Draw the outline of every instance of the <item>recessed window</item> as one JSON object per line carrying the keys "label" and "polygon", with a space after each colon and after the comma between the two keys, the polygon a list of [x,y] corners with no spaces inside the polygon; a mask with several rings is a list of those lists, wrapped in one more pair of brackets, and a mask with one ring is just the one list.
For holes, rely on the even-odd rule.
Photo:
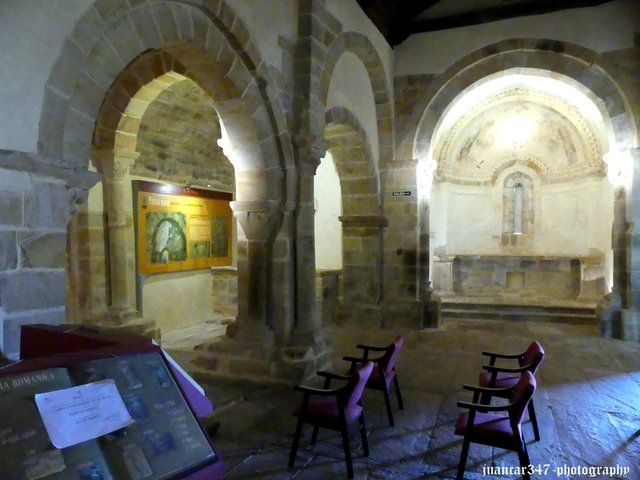
{"label": "recessed window", "polygon": [[[522,172],[514,172],[505,179],[503,186],[503,212],[502,233],[515,240],[514,236],[520,236],[531,232],[533,224],[533,180],[526,174]],[[514,242],[508,241],[506,245],[514,245]]]}

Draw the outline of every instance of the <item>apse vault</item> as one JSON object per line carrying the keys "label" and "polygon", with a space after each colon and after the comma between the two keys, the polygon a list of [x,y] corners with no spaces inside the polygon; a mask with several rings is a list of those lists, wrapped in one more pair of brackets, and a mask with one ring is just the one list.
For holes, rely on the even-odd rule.
{"label": "apse vault", "polygon": [[429,206],[420,210],[428,211],[430,275],[434,290],[442,297],[497,302],[547,304],[572,302],[595,303],[611,290],[613,275],[613,254],[611,241],[615,184],[608,175],[608,166],[604,159],[612,143],[610,123],[601,102],[573,80],[548,72],[520,69],[490,76],[468,87],[448,106],[436,127],[427,157],[420,161],[420,201]]}

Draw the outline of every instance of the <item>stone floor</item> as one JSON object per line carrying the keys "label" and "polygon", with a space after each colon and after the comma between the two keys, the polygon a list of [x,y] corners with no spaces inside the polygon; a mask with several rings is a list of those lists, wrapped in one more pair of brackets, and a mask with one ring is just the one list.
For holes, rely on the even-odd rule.
{"label": "stone floor", "polygon": [[[535,467],[548,468],[547,474],[533,474],[534,479],[626,478],[640,480],[640,345],[600,338],[593,326],[460,320],[447,322],[441,329],[404,332],[406,340],[396,367],[406,408],[400,412],[393,401],[396,427],[388,426],[381,392],[365,391],[364,402],[370,450],[370,457],[363,457],[359,442],[352,441],[355,479],[454,479],[462,441],[453,433],[455,419],[459,412],[455,401],[470,398],[459,389],[463,383],[475,383],[482,361],[480,351],[487,350],[513,352],[521,351],[534,339],[540,340],[547,352],[538,374],[538,389],[534,397],[542,440],[535,443],[529,421],[524,425],[531,461]],[[217,407],[214,414],[221,423],[213,441],[225,467],[225,479],[279,479],[316,480],[347,477],[339,435],[322,429],[316,447],[309,446],[310,429],[306,429],[293,470],[286,467],[295,424],[291,411],[302,398],[287,385],[270,385],[218,378],[203,385]],[[485,470],[490,466],[505,467],[517,465],[517,454],[472,444],[465,479],[502,479],[521,478],[516,475],[494,475]],[[343,355],[354,353],[355,343],[386,344],[399,332],[387,330],[355,331],[343,329],[331,331],[336,366]],[[592,475],[591,467],[618,467],[629,468],[627,475]],[[181,352],[171,352],[180,359]]]}

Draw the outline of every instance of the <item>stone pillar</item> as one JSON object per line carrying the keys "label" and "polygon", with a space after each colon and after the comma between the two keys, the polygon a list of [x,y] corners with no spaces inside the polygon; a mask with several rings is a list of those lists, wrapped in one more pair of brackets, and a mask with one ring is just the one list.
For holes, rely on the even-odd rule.
{"label": "stone pillar", "polygon": [[339,217],[343,230],[343,287],[343,301],[339,310],[338,323],[348,319],[352,323],[367,328],[384,326],[381,305],[383,284],[382,279],[382,235],[388,219],[379,215],[365,216],[361,215]]}
{"label": "stone pillar", "polygon": [[384,313],[385,325],[390,327],[397,326],[403,328],[422,328],[423,309],[419,283],[421,251],[418,239],[419,217],[417,178],[417,160],[413,159],[388,161],[381,172],[382,184],[382,198],[384,215],[389,220],[389,226],[384,233],[384,294]]}
{"label": "stone pillar", "polygon": [[627,204],[628,237],[626,241],[627,255],[627,270],[629,285],[623,304],[626,308],[622,312],[620,330],[620,338],[626,340],[640,342],[640,148],[634,148],[629,151],[633,168],[631,187]]}
{"label": "stone pillar", "polygon": [[129,170],[140,154],[133,152],[114,151],[112,152],[98,152],[94,154],[96,163],[100,165],[103,176],[104,200],[104,208],[107,214],[107,224],[109,244],[110,288],[109,321],[116,325],[123,325],[140,318],[134,307],[134,300],[131,295],[134,290],[133,285],[135,273],[129,271],[127,258],[135,248],[130,243],[133,224],[130,212],[131,207],[125,204],[125,199],[129,198],[126,188],[131,188],[124,182],[128,177]]}
{"label": "stone pillar", "polygon": [[295,257],[296,320],[291,337],[291,344],[296,345],[312,345],[322,340],[319,319],[316,314],[315,303],[316,279],[315,256],[314,221],[315,214],[314,203],[314,177],[319,161],[314,159],[300,165],[298,172],[298,203],[296,211],[295,236]]}
{"label": "stone pillar", "polygon": [[624,307],[623,302],[626,302],[628,289],[627,272],[627,225],[626,210],[627,194],[624,187],[617,186],[614,193],[614,216],[612,230],[613,268],[612,290],[609,294],[607,300],[598,306],[597,313],[600,323],[601,335],[605,337],[620,338],[620,330],[621,312]]}
{"label": "stone pillar", "polygon": [[238,262],[238,316],[235,322],[231,324],[227,330],[227,335],[235,339],[262,343],[265,347],[273,344],[274,336],[267,324],[267,313],[269,297],[268,292],[268,271],[270,255],[270,246],[277,213],[277,204],[271,201],[264,200],[260,201],[239,201],[231,202],[231,207],[247,239],[238,242],[239,255]]}

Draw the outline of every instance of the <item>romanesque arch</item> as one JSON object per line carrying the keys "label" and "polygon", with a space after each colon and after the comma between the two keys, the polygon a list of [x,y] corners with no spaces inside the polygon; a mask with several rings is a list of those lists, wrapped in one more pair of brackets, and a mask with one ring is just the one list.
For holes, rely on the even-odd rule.
{"label": "romanesque arch", "polygon": [[[368,324],[381,315],[379,310],[382,297],[382,239],[386,222],[382,213],[381,182],[380,171],[387,162],[391,161],[393,140],[391,95],[384,66],[374,46],[367,37],[358,32],[340,32],[329,44],[323,64],[323,81],[318,92],[319,104],[326,106],[328,98],[331,77],[338,61],[347,52],[354,54],[362,63],[368,75],[373,95],[376,117],[378,158],[373,158],[368,144],[376,139],[369,138],[355,116],[344,108],[335,108],[325,113],[325,138],[328,143],[328,149],[333,152],[342,188],[343,212],[341,218],[343,237],[343,258],[344,304],[351,305],[343,310],[351,320],[364,319]],[[341,161],[341,155],[356,153],[358,169],[353,167],[354,157],[350,158],[350,166]]]}
{"label": "romanesque arch", "polygon": [[[104,176],[107,199],[118,199],[119,177],[135,158],[135,133],[148,102],[135,95],[151,82],[170,73],[194,80],[214,101],[216,110],[224,123],[231,144],[224,150],[236,169],[236,199],[232,207],[244,234],[241,251],[244,257],[239,262],[239,324],[252,327],[245,330],[256,332],[267,331],[269,303],[267,283],[273,238],[280,224],[278,213],[285,199],[284,168],[293,161],[285,119],[270,75],[242,21],[224,1],[209,7],[177,1],[152,1],[133,6],[98,0],[82,17],[65,43],[46,86],[38,145],[44,156],[61,159],[64,167],[86,170],[90,157]],[[107,205],[112,222],[110,234],[112,252],[120,242],[125,220],[119,216],[117,200]],[[126,265],[119,264],[111,264],[111,275],[126,271]],[[127,298],[115,304],[119,309],[126,308]]]}
{"label": "romanesque arch", "polygon": [[[368,73],[374,95],[378,130],[379,156],[379,164],[382,165],[392,159],[393,136],[392,121],[393,111],[391,101],[390,91],[384,66],[375,48],[367,37],[357,32],[343,32],[337,36],[329,46],[324,65],[324,74],[330,79],[337,62],[344,52],[350,52],[356,55],[362,62]],[[322,105],[326,105],[330,81],[322,82],[322,87],[319,92],[319,100]]]}
{"label": "romanesque arch", "polygon": [[632,111],[616,79],[624,77],[623,73],[593,52],[579,46],[558,41],[523,39],[512,39],[489,45],[470,54],[456,62],[435,81],[429,87],[424,96],[424,104],[416,109],[416,128],[413,145],[414,158],[424,157],[428,151],[438,123],[446,109],[464,90],[479,80],[496,73],[512,69],[534,69],[561,74],[583,85],[595,98],[600,99],[614,127],[613,132],[616,146],[621,149],[633,147],[638,143],[636,128],[640,113]]}
{"label": "romanesque arch", "polygon": [[354,303],[377,305],[380,301],[382,285],[381,218],[379,214],[379,180],[371,154],[366,133],[355,116],[345,108],[335,106],[325,114],[325,135],[328,151],[332,154],[340,181],[342,196],[342,215],[340,219],[342,226],[343,258],[343,303],[348,304]]}
{"label": "romanesque arch", "polygon": [[[592,151],[600,152],[591,160],[599,162],[599,167],[594,164],[594,170],[603,169],[602,154],[611,151],[629,150],[637,145],[638,112],[634,110],[631,93],[637,85],[627,72],[620,68],[604,54],[598,54],[579,46],[557,41],[525,39],[512,39],[484,47],[459,60],[429,85],[421,104],[413,118],[415,128],[412,157],[418,161],[431,160],[440,161],[440,156],[434,154],[436,135],[449,108],[462,94],[471,91],[486,80],[512,74],[529,74],[533,72],[542,77],[552,78],[571,86],[590,99],[602,114],[606,139]],[[423,232],[429,232],[428,222],[424,222],[419,226]],[[592,286],[583,284],[581,290],[589,291]],[[533,162],[529,166],[535,170],[537,164]],[[499,168],[510,167],[508,162]],[[423,270],[422,276],[426,278],[427,272]],[[588,272],[583,279],[592,274]]]}

